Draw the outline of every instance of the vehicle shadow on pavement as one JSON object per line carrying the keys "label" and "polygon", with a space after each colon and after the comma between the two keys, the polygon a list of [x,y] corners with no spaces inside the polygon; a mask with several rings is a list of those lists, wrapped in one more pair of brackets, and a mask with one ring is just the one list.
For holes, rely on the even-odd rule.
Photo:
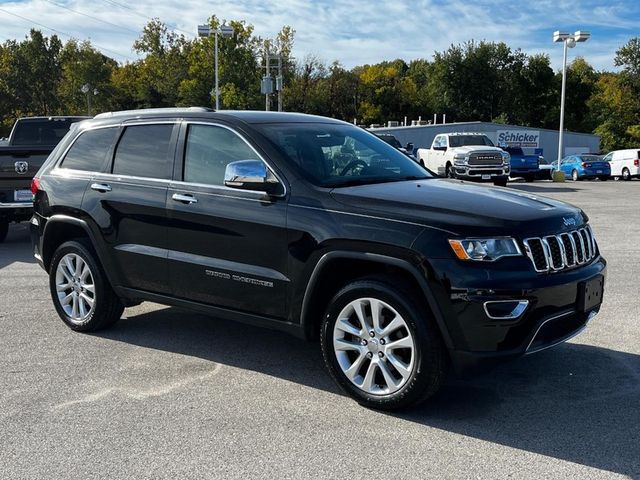
{"label": "vehicle shadow on pavement", "polygon": [[630,476],[630,478],[640,478],[640,356],[593,346],[568,343],[552,349],[505,364],[482,376],[469,380],[452,380],[436,397],[422,405],[393,415],[410,421],[523,450]]}
{"label": "vehicle shadow on pavement", "polygon": [[[499,366],[490,372],[470,379],[450,379],[436,398],[412,409],[387,414],[393,417],[543,455],[639,478],[640,470],[640,356],[608,349],[571,343]],[[133,309],[127,311],[130,315],[107,331],[96,333],[101,337],[130,344],[197,357],[225,365],[246,369],[342,395],[325,371],[318,344],[306,342],[275,331],[220,320],[177,308],[167,308],[139,314]]]}
{"label": "vehicle shadow on pavement", "polygon": [[16,225],[10,225],[8,235],[4,243],[0,243],[0,269],[17,262],[24,263],[35,263],[31,247],[29,230],[27,222]]}

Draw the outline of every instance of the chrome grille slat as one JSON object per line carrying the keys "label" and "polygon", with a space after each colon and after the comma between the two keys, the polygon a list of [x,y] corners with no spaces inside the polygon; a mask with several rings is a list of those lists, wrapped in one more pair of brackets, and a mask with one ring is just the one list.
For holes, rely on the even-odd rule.
{"label": "chrome grille slat", "polygon": [[536,271],[540,273],[555,272],[577,267],[588,263],[597,256],[597,246],[591,227],[588,225],[581,228],[555,235],[527,238],[523,240],[524,250],[531,261]]}

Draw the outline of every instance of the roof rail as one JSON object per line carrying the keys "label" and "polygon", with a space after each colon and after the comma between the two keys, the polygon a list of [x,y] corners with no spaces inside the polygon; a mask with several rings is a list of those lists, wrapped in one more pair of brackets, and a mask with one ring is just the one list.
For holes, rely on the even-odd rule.
{"label": "roof rail", "polygon": [[205,112],[214,112],[213,109],[206,107],[169,107],[167,108],[153,108],[133,110],[127,110],[101,113],[93,117],[96,119],[118,117],[119,116],[126,116],[148,114],[177,114],[182,113]]}

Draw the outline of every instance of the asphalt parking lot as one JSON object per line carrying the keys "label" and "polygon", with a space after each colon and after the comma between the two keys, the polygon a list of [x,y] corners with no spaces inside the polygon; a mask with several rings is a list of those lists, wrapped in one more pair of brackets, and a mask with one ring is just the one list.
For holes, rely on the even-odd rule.
{"label": "asphalt parking lot", "polygon": [[26,224],[12,227],[6,243],[0,246],[0,478],[271,478],[640,478],[640,340],[638,296],[640,266],[640,182],[599,182],[513,184],[511,188],[561,199],[582,207],[589,214],[601,249],[609,263],[605,303],[586,331],[562,346],[502,366],[484,376],[465,380],[451,379],[438,397],[412,410],[391,414],[366,410],[339,392],[324,369],[318,346],[269,330],[225,322],[173,308],[147,304],[125,310],[125,318],[109,330],[90,335],[71,332],[58,318],[50,300],[45,273],[32,261]]}

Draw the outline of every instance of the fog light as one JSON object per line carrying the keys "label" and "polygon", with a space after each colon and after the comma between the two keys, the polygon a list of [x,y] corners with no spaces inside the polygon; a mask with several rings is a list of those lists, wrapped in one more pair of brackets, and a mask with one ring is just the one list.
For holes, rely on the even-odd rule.
{"label": "fog light", "polygon": [[524,313],[528,306],[529,302],[528,300],[506,300],[504,301],[490,301],[484,302],[484,309],[486,314],[490,319],[497,320],[513,320],[519,318]]}

